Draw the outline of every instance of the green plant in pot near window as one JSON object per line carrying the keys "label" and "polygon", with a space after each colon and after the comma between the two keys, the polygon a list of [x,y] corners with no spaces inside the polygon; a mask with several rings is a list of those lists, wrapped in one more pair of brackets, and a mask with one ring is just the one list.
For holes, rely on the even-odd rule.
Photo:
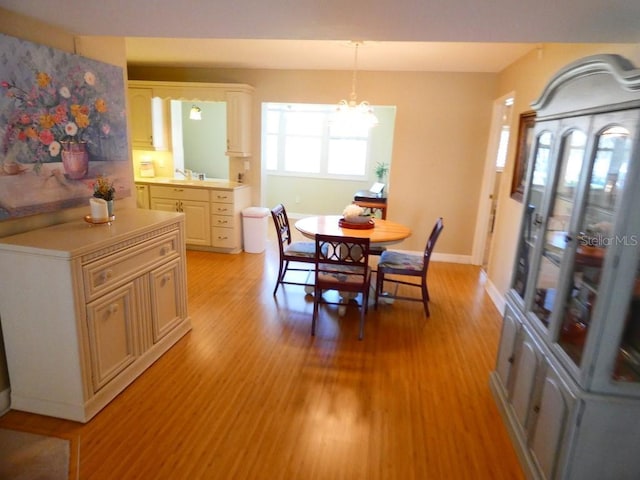
{"label": "green plant in pot near window", "polygon": [[375,174],[378,180],[378,182],[383,183],[384,177],[388,174],[389,170],[389,166],[387,163],[379,162],[376,164]]}

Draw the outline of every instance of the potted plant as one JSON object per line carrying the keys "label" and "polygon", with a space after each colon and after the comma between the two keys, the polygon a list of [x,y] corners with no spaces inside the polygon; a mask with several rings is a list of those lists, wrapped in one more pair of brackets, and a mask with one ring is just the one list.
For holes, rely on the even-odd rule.
{"label": "potted plant", "polygon": [[113,216],[113,204],[115,193],[115,188],[113,182],[109,178],[102,175],[99,175],[96,179],[95,183],[93,183],[93,197],[98,198],[104,199],[107,203],[108,210],[108,214],[110,217]]}
{"label": "potted plant", "polygon": [[387,174],[389,170],[389,166],[387,163],[379,162],[378,162],[376,166],[375,173],[378,180],[378,181],[382,183],[384,178]]}

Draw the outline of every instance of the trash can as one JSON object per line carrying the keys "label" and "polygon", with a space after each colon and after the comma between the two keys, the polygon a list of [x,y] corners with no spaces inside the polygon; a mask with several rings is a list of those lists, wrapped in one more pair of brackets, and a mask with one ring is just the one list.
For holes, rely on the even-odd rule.
{"label": "trash can", "polygon": [[260,253],[264,251],[266,243],[267,233],[268,216],[270,212],[269,208],[259,207],[249,207],[242,210],[243,223],[244,245],[244,251],[250,253]]}

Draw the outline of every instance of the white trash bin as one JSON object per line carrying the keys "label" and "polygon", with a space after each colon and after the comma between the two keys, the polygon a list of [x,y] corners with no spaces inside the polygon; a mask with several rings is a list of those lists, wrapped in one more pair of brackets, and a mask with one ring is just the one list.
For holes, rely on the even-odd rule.
{"label": "white trash bin", "polygon": [[264,251],[266,247],[268,216],[270,212],[269,208],[259,207],[249,207],[242,210],[243,223],[244,245],[244,251],[250,253],[260,253]]}

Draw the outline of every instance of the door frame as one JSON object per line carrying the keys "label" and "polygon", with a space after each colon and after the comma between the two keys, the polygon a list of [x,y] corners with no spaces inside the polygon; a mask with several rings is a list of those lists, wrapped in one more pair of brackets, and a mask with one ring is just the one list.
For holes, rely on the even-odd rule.
{"label": "door frame", "polygon": [[[500,97],[493,102],[491,127],[487,147],[479,204],[476,219],[476,225],[471,260],[472,265],[482,265],[487,239],[489,218],[490,218],[495,179],[495,165],[500,139],[500,135],[503,123],[502,118],[505,102],[508,98],[515,98],[515,93],[511,92]],[[508,143],[511,144],[511,137]]]}

